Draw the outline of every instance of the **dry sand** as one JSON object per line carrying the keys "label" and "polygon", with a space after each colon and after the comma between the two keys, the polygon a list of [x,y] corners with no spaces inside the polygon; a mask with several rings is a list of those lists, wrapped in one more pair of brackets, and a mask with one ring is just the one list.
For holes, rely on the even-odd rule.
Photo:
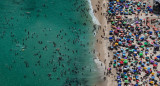
{"label": "dry sand", "polygon": [[[95,61],[97,62],[95,63],[100,62],[102,63],[98,64],[98,68],[100,69],[100,74],[101,78],[100,76],[101,81],[95,86],[116,86],[117,82],[115,81],[114,76],[115,75],[116,71],[113,70],[112,72],[115,73],[112,75],[107,75],[106,73],[107,71],[105,70],[109,67],[108,65],[111,60],[112,60],[111,56],[113,56],[112,53],[113,55],[112,51],[108,51],[108,49],[107,49],[110,44],[109,45],[109,40],[105,37],[109,37],[109,35],[110,25],[107,25],[106,12],[107,4],[107,0],[91,0],[92,5],[95,17],[98,19],[100,24],[101,24],[97,30],[96,31],[96,45],[95,43],[96,56],[99,61]],[[104,82],[103,78],[106,77],[106,79]],[[108,52],[110,56],[109,58],[108,56]]]}

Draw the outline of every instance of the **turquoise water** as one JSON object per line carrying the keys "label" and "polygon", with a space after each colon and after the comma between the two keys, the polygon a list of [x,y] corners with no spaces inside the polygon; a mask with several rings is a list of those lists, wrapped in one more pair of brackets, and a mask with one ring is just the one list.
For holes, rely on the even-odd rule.
{"label": "turquoise water", "polygon": [[0,86],[91,86],[96,82],[97,72],[96,66],[93,60],[93,55],[91,51],[93,48],[93,44],[94,40],[93,35],[93,24],[91,20],[91,16],[89,15],[88,8],[88,4],[87,0],[27,0],[0,0]]}

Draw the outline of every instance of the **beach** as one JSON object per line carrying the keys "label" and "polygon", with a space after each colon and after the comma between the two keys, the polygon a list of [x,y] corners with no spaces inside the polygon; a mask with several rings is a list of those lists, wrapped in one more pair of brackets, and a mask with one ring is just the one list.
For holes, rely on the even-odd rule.
{"label": "beach", "polygon": [[[111,45],[111,44],[108,39],[109,39],[109,31],[110,31],[112,27],[111,28],[111,23],[108,23],[107,21],[109,16],[107,14],[107,10],[108,6],[107,6],[109,2],[108,0],[91,0],[93,9],[93,12],[95,16],[99,22],[101,24],[97,25],[100,27],[98,29],[97,27],[96,34],[96,38],[95,36],[96,40],[95,47],[96,54],[95,54],[97,58],[99,61],[98,66],[100,73],[101,78],[101,82],[96,85],[97,86],[117,86],[117,80],[116,82],[117,77],[116,73],[117,73],[116,69],[112,68],[112,70],[111,74],[107,75],[107,69],[109,66],[109,62],[112,61],[113,61],[113,51],[109,51],[108,47]],[[154,19],[159,18],[155,15],[151,15],[153,16],[147,15],[147,16],[143,13],[138,17],[144,19],[148,17],[150,18],[150,17]],[[126,17],[131,18],[134,19],[135,16],[133,15],[129,15]],[[153,7],[153,2],[150,2],[152,3],[148,3],[151,4]],[[122,15],[122,17],[125,17],[125,16]],[[158,54],[153,55],[155,56]],[[152,67],[151,65],[150,67]],[[143,73],[142,74],[143,76]]]}

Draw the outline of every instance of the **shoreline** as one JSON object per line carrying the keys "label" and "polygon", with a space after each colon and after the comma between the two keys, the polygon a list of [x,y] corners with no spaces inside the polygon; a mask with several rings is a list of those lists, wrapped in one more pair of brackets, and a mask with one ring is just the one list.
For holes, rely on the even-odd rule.
{"label": "shoreline", "polygon": [[[107,51],[109,50],[106,48],[110,45],[106,43],[110,43],[108,42],[110,41],[105,38],[109,37],[109,32],[108,34],[110,27],[110,25],[107,25],[106,12],[107,8],[106,10],[107,4],[106,5],[107,1],[108,0],[90,0],[91,2],[94,15],[98,20],[100,24],[98,28],[97,28],[95,32],[96,32],[96,37],[95,35],[96,40],[95,45],[95,51],[96,51],[95,55],[98,61],[95,61],[95,62],[97,65],[97,67],[99,70],[100,81],[95,85],[98,86],[109,86],[109,85],[111,86],[116,85],[115,76],[114,76],[115,74],[107,76],[107,71],[108,65],[111,60],[112,59],[107,56],[110,56],[108,55],[113,56],[112,53],[113,55],[112,51]],[[117,71],[113,72],[113,73],[117,73],[115,72]],[[110,52],[110,54],[108,53]]]}

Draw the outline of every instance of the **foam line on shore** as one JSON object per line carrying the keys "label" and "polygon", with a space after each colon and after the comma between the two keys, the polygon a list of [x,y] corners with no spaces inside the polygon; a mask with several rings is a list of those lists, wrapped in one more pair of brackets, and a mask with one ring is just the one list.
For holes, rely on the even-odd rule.
{"label": "foam line on shore", "polygon": [[91,5],[91,0],[88,0],[90,9],[89,14],[91,15],[93,23],[99,25],[100,25],[99,21],[98,20],[95,16],[93,12],[92,3]]}

